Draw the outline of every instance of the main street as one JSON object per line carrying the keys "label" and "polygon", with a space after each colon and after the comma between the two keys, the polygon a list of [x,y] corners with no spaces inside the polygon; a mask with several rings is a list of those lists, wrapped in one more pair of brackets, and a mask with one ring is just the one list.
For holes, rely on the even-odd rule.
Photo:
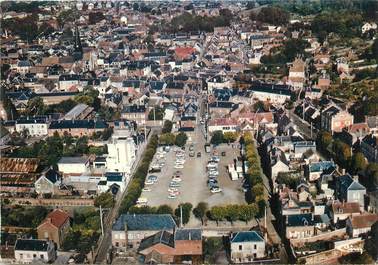
{"label": "main street", "polygon": [[[128,185],[125,190],[122,194],[117,194],[116,199],[115,205],[110,211],[104,221],[104,234],[102,238],[101,236],[98,242],[99,246],[95,254],[94,259],[94,263],[102,263],[106,262],[107,255],[111,247],[111,232],[112,226],[118,216],[119,210],[122,202],[128,190]],[[138,149],[137,157],[130,174],[131,174],[128,184],[129,184],[135,171],[141,160],[144,151],[148,143],[150,137],[153,133],[152,129],[149,135],[146,140],[141,145]]]}
{"label": "main street", "polygon": [[312,140],[316,139],[317,132],[318,130],[312,126],[312,133],[311,130],[311,124],[310,124],[299,117],[294,113],[294,109],[292,109],[288,111],[288,115],[291,121],[297,126],[297,130],[307,139],[305,140]]}

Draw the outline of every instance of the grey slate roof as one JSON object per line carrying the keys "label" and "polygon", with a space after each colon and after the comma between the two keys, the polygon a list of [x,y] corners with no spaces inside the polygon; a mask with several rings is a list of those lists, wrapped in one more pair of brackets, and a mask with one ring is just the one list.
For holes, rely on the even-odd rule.
{"label": "grey slate roof", "polygon": [[300,226],[313,225],[314,223],[312,219],[312,214],[310,213],[308,214],[289,215],[287,217],[287,226],[290,227]]}
{"label": "grey slate roof", "polygon": [[27,239],[18,239],[16,242],[15,246],[15,250],[32,251],[47,251],[48,247],[48,241],[43,240]]}
{"label": "grey slate roof", "polygon": [[264,240],[263,238],[258,232],[254,231],[244,231],[240,232],[236,232],[238,233],[234,234],[232,240],[231,238],[231,243],[235,243],[250,242],[264,242]]}
{"label": "grey slate roof", "polygon": [[112,228],[113,231],[122,231],[125,229],[124,225],[127,224],[127,228],[129,231],[158,230],[170,230],[177,226],[171,215],[167,214],[122,214],[117,220],[114,224]]}
{"label": "grey slate roof", "polygon": [[197,228],[192,229],[180,228],[182,229],[177,229],[175,233],[175,240],[202,240],[202,230],[200,229],[195,229]]}
{"label": "grey slate roof", "polygon": [[161,243],[171,247],[174,248],[174,238],[172,234],[166,231],[161,231],[157,233],[146,238],[142,240],[138,249],[138,251],[142,251],[143,250],[159,243]]}

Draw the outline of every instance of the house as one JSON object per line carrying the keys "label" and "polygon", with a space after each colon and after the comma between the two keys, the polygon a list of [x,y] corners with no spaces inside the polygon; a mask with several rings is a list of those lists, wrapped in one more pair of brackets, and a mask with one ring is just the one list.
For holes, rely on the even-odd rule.
{"label": "house", "polygon": [[377,137],[370,134],[369,134],[362,139],[360,144],[361,148],[361,150],[369,162],[373,162],[378,163],[378,139]]}
{"label": "house", "polygon": [[170,214],[122,214],[116,221],[113,225],[112,230],[112,246],[116,248],[117,251],[122,251],[128,249],[137,249],[143,239],[147,237],[155,234],[163,230],[172,233],[176,227],[176,223]]}
{"label": "house", "polygon": [[334,224],[338,223],[339,221],[343,221],[353,216],[360,215],[360,208],[359,203],[355,202],[344,202],[334,201],[331,206],[331,210],[330,214]]}
{"label": "house", "polygon": [[306,79],[305,72],[306,64],[302,59],[297,57],[292,64],[292,65],[289,70],[289,72],[288,83],[296,90],[303,89],[304,83]]}
{"label": "house", "polygon": [[77,105],[64,115],[63,119],[66,120],[82,120],[86,119],[93,118],[93,108],[85,104],[77,104]]}
{"label": "house", "polygon": [[357,143],[361,141],[365,136],[369,134],[370,130],[370,129],[367,123],[355,123],[347,127],[343,128],[342,132],[336,135],[340,138],[346,143],[351,146],[353,146]]}
{"label": "house", "polygon": [[336,168],[336,166],[334,162],[332,161],[318,161],[320,162],[315,162],[311,163],[308,165],[306,173],[308,180],[312,182],[318,180],[321,176],[323,174],[331,174]]}
{"label": "house", "polygon": [[48,123],[46,119],[40,118],[27,118],[25,119],[20,119],[16,120],[15,127],[16,132],[22,133],[22,132],[26,131],[29,136],[35,137],[44,136],[48,134]]}
{"label": "house", "polygon": [[192,229],[180,228],[171,233],[164,230],[143,239],[138,249],[138,253],[142,254],[144,258],[144,263],[150,264],[153,263],[165,263],[182,264],[180,263],[189,264],[202,264],[202,256],[203,252],[202,243],[202,233],[201,229]]}
{"label": "house", "polygon": [[40,195],[47,194],[51,194],[53,195],[59,188],[60,183],[61,185],[61,178],[60,174],[56,171],[54,169],[50,168],[39,177],[34,184],[35,189],[36,193]]}
{"label": "house", "polygon": [[15,244],[14,250],[15,254],[15,259],[17,263],[34,263],[39,262],[50,263],[56,260],[56,252],[55,247],[53,242],[51,241],[32,239],[18,239]]}
{"label": "house", "polygon": [[358,237],[367,233],[370,231],[372,226],[378,221],[378,214],[368,213],[363,213],[363,214],[352,216],[347,219],[347,224],[346,222],[347,229],[347,233],[352,237]]}
{"label": "house", "polygon": [[228,101],[214,101],[216,102],[212,102],[208,105],[211,117],[214,118],[223,118],[229,114],[232,111],[238,107],[238,105]]}
{"label": "house", "polygon": [[259,232],[255,231],[240,231],[242,232],[237,232],[231,235],[230,242],[230,258],[232,263],[243,263],[252,262],[253,260],[262,258],[266,256],[266,243],[263,237]]}
{"label": "house", "polygon": [[70,227],[70,216],[66,212],[61,209],[55,209],[46,216],[46,217],[37,228],[38,239],[50,240],[57,244],[57,248],[60,248],[68,231]]}
{"label": "house", "polygon": [[147,112],[148,114],[146,107],[142,105],[128,105],[130,106],[125,106],[121,113],[122,120],[123,119],[125,119],[135,121],[137,124],[142,125],[146,124],[147,116]]}
{"label": "house", "polygon": [[284,152],[283,152],[277,148],[274,148],[270,154],[271,168],[271,177],[274,184],[276,179],[276,178],[280,172],[288,172],[290,171],[289,162],[286,158]]}
{"label": "house", "polygon": [[282,104],[291,99],[292,93],[288,85],[281,85],[265,83],[262,83],[258,81],[254,81],[249,89],[250,90],[252,94],[252,98],[258,100],[262,101],[266,101],[275,104]]}
{"label": "house", "polygon": [[63,135],[66,133],[70,134],[73,136],[90,136],[96,132],[102,132],[104,129],[108,128],[108,124],[104,121],[98,120],[93,120],[56,120],[51,122],[48,131],[49,135],[52,136],[56,131],[59,135]]}
{"label": "house", "polygon": [[349,202],[358,202],[362,211],[364,210],[365,202],[366,188],[358,182],[358,176],[353,177],[348,174],[344,175],[343,175],[336,178],[336,196],[339,201],[344,202],[342,201]]}
{"label": "house", "polygon": [[83,173],[87,171],[89,167],[89,158],[87,157],[63,157],[57,162],[59,172],[61,172],[68,175],[70,174],[74,174],[78,175]]}
{"label": "house", "polygon": [[236,119],[228,118],[215,118],[217,119],[212,119],[209,121],[208,128],[209,133],[213,133],[216,131],[222,131],[223,133],[228,132],[237,132],[239,129],[239,123]]}
{"label": "house", "polygon": [[207,80],[207,85],[208,93],[211,94],[212,94],[215,89],[231,88],[233,83],[224,76],[220,75],[217,75],[212,77]]}
{"label": "house", "polygon": [[289,215],[287,216],[286,225],[286,238],[289,239],[301,239],[311,237],[315,235],[315,224],[311,213],[307,213],[305,214]]}
{"label": "house", "polygon": [[347,127],[353,124],[354,118],[348,111],[343,110],[339,107],[335,105],[331,105],[325,109],[321,112],[321,129],[328,131],[332,133],[337,132],[341,132],[343,128]]}

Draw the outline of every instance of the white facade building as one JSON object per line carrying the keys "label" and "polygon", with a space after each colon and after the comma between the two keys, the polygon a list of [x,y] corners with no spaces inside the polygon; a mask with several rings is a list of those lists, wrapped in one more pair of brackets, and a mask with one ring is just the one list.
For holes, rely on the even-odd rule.
{"label": "white facade building", "polygon": [[110,141],[107,145],[108,149],[108,155],[106,159],[107,166],[107,170],[110,171],[120,172],[130,174],[131,169],[136,159],[137,147],[133,139],[129,130],[125,129],[121,129],[119,130],[115,130]]}
{"label": "white facade building", "polygon": [[22,264],[29,263],[38,263],[42,262],[45,263],[49,263],[53,262],[56,258],[56,252],[55,247],[53,241],[40,240],[32,239],[18,239],[15,244],[15,254],[14,252],[16,263]]}
{"label": "white facade building", "polygon": [[89,165],[89,161],[88,157],[62,157],[57,164],[58,166],[58,171],[62,172],[64,174],[74,174],[78,175],[87,172]]}
{"label": "white facade building", "polygon": [[29,119],[25,120],[20,120],[16,121],[15,126],[15,128],[16,132],[21,133],[26,130],[28,131],[28,135],[33,136],[31,137],[39,136],[43,136],[48,134],[48,125],[45,120],[32,119]]}

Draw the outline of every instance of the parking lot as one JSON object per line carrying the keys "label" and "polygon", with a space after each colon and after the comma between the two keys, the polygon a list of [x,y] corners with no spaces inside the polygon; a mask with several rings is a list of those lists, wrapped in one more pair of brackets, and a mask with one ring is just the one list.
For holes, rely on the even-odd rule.
{"label": "parking lot", "polygon": [[[146,185],[151,191],[143,191],[141,197],[147,199],[147,205],[152,206],[158,206],[164,204],[170,205],[172,208],[176,208],[180,203],[189,202],[195,207],[197,203],[202,201],[208,203],[210,207],[214,205],[235,203],[236,204],[245,202],[244,193],[241,188],[242,183],[241,179],[232,181],[227,171],[227,165],[232,163],[239,153],[238,148],[234,148],[230,145],[221,145],[216,148],[219,155],[220,160],[218,168],[219,174],[217,178],[218,182],[218,186],[222,189],[222,192],[216,193],[212,193],[207,186],[207,175],[206,166],[211,157],[211,154],[205,153],[204,146],[205,141],[199,127],[195,135],[192,140],[193,141],[195,157],[189,157],[189,149],[190,143],[188,143],[185,149],[185,161],[183,170],[174,168],[176,159],[175,148],[171,148],[169,152],[164,155],[165,164],[159,173],[154,173],[148,174],[157,176],[157,182],[151,185]],[[179,194],[174,198],[168,198],[169,193],[168,190],[172,177],[177,170],[182,172],[180,187],[177,187]],[[201,152],[201,157],[197,157],[197,152]],[[226,152],[225,156],[221,156],[221,152]],[[157,153],[155,158],[160,155]]]}

